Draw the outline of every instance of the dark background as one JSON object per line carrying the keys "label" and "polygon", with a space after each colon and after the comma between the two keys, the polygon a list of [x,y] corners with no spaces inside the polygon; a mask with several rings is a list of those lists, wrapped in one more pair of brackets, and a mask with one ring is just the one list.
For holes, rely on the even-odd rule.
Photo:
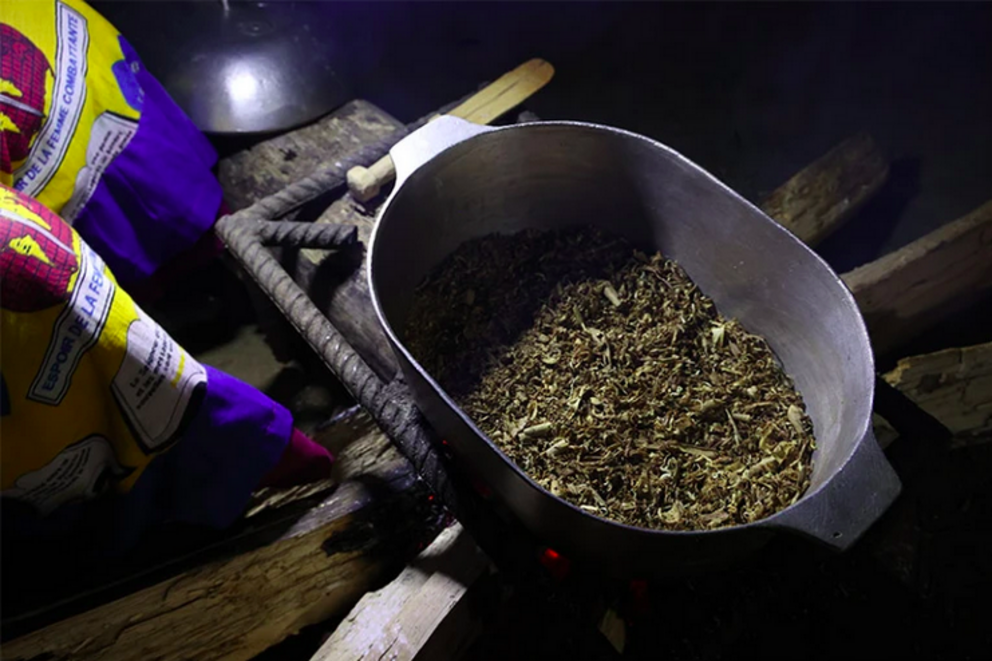
{"label": "dark background", "polygon": [[[860,223],[867,230],[830,242],[822,249],[840,272],[906,243],[978,206],[992,195],[992,5],[960,3],[515,3],[273,2],[266,10],[305,24],[322,36],[323,46],[352,95],[368,99],[403,121],[413,120],[538,55],[556,65],[556,78],[527,105],[544,119],[578,119],[614,125],[657,138],[701,164],[751,200],[758,200],[803,166],[855,131],[867,129],[893,162],[892,183],[883,196],[888,203]],[[134,44],[152,71],[169,86],[169,57],[142,51],[147,31],[167,28],[168,12],[182,13],[185,2],[94,2]]]}

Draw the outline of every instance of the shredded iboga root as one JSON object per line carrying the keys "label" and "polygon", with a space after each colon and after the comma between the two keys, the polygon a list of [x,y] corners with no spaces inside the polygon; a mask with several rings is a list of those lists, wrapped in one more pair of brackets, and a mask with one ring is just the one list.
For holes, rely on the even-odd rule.
{"label": "shredded iboga root", "polygon": [[711,529],[756,521],[795,503],[808,486],[815,438],[801,398],[763,339],[744,330],[737,321],[724,319],[674,261],[633,251],[626,243],[588,230],[486,237],[463,246],[421,286],[407,327],[408,342],[416,358],[436,377],[480,428],[541,486],[593,514],[640,527],[677,530]]}

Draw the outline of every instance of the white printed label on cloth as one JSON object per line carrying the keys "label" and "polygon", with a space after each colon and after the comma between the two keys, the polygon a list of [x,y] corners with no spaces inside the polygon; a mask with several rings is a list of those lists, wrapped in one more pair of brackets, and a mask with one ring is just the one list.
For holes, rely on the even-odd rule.
{"label": "white printed label on cloth", "polygon": [[139,309],[139,317],[129,325],[127,337],[127,353],[111,387],[116,400],[130,423],[139,443],[148,452],[159,451],[174,441],[196,388],[208,380],[204,367],[186,353],[160,326]]}

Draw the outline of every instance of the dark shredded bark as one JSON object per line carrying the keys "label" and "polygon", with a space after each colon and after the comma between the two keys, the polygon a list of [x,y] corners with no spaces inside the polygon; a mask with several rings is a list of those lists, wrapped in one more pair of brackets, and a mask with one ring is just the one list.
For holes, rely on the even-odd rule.
{"label": "dark shredded bark", "polygon": [[462,245],[420,286],[405,333],[411,352],[487,435],[545,489],[593,514],[640,527],[680,530],[711,529],[759,520],[795,502],[808,486],[814,440],[802,400],[763,339],[745,331],[737,321],[723,318],[677,264],[659,255],[647,256],[632,249],[624,240],[586,228],[558,232],[494,235]]}

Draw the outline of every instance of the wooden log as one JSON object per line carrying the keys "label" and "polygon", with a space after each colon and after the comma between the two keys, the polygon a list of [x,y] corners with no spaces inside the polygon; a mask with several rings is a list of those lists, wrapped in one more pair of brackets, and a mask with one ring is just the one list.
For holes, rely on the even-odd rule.
{"label": "wooden log", "polygon": [[432,529],[424,524],[433,508],[405,460],[373,425],[365,435],[340,452],[336,473],[342,484],[329,495],[308,504],[302,511],[285,506],[327,485],[312,485],[285,492],[261,493],[247,520],[267,518],[263,539],[241,540],[227,557],[216,559],[4,643],[3,658],[12,660],[45,659],[249,659],[307,625],[345,613],[371,586],[415,553],[415,548]]}
{"label": "wooden log", "polygon": [[[899,250],[844,275],[844,280],[853,291],[868,325],[876,352],[888,351],[934,324],[946,315],[967,306],[992,285],[992,206],[990,202],[964,217]],[[798,173],[769,196],[762,206],[763,210],[812,247],[844,223],[879,189],[888,177],[888,166],[869,134],[861,133],[848,139]]]}
{"label": "wooden log", "polygon": [[898,389],[951,430],[955,437],[952,448],[992,439],[992,342],[964,348],[952,348],[928,354],[903,358],[893,370],[883,375],[886,381]]}
{"label": "wooden log", "polygon": [[308,126],[276,136],[253,147],[221,160],[218,165],[218,178],[223,188],[225,199],[233,211],[245,208],[261,198],[274,193],[317,170],[323,163],[332,162],[367,144],[375,142],[402,128],[403,124],[373,104],[363,100],[353,100],[329,115]]}
{"label": "wooden log", "polygon": [[849,220],[854,214],[886,182],[889,171],[888,164],[869,134],[862,132],[844,141],[796,174],[771,194],[760,206],[764,211],[810,246],[814,246]]}
{"label": "wooden log", "polygon": [[992,200],[974,211],[900,249],[844,275],[843,279],[853,292],[868,326],[876,353],[885,353],[931,326],[948,314],[963,309],[975,301],[992,286]]}
{"label": "wooden log", "polygon": [[458,523],[447,529],[388,585],[363,597],[331,636],[312,657],[313,661],[389,659],[422,661],[457,658],[459,651],[466,649],[480,630],[481,621],[468,612],[466,597],[474,584],[490,567],[489,561]]}

